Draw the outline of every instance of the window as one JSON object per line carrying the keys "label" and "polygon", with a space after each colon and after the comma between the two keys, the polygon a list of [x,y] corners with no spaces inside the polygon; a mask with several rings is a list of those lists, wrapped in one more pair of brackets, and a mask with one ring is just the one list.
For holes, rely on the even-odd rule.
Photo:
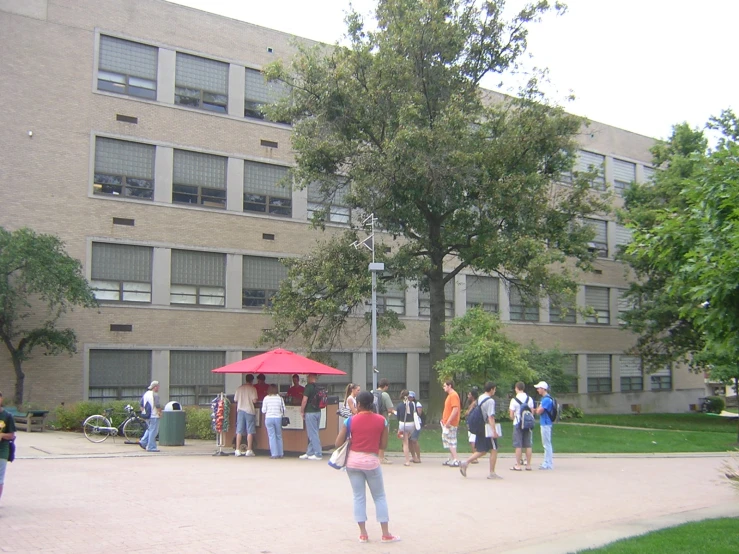
{"label": "window", "polygon": [[615,233],[615,243],[618,251],[622,251],[625,246],[632,242],[632,230],[620,224],[616,224]]}
{"label": "window", "polygon": [[[455,286],[454,279],[451,279],[444,284],[444,294],[445,298],[444,307],[445,318],[450,319],[454,317],[455,307],[454,308],[455,290]],[[419,309],[419,317],[430,317],[430,306],[431,302],[429,290],[423,290],[423,288],[428,288],[428,280],[424,279],[426,286],[418,289]]]}
{"label": "window", "polygon": [[595,235],[589,244],[589,248],[592,250],[597,251],[597,256],[603,258],[608,257],[607,228],[607,221],[586,218],[584,222],[593,229]]}
{"label": "window", "polygon": [[620,358],[620,370],[621,392],[641,392],[643,389],[643,376],[641,359],[637,356],[626,356],[622,355]]}
{"label": "window", "polygon": [[552,302],[551,296],[550,298],[549,319],[550,323],[568,323],[572,324],[576,323],[576,314],[574,302],[568,302],[564,303],[560,299],[560,306],[555,306]]}
{"label": "window", "polygon": [[578,366],[577,368],[578,359],[578,355],[566,355],[563,361],[563,371],[567,380],[567,389],[563,392],[572,393],[578,393],[579,389]]}
{"label": "window", "polygon": [[672,376],[671,369],[669,366],[656,372],[651,375],[651,390],[656,391],[668,391],[672,390]]}
{"label": "window", "polygon": [[[405,315],[405,284],[402,279],[401,282],[393,281],[384,282],[385,292],[377,292],[376,300],[377,304],[377,313],[393,312],[400,315]],[[371,311],[371,301],[367,301],[365,312]]]}
{"label": "window", "polygon": [[223,307],[225,303],[225,271],[226,259],[225,254],[179,250],[172,250],[171,263],[171,279],[170,300],[171,304],[177,304],[215,306]]}
{"label": "window", "polygon": [[178,402],[182,405],[192,405],[209,406],[213,398],[219,393],[225,391],[225,374],[212,373],[212,370],[225,365],[225,352],[219,351],[170,351],[170,400]]}
{"label": "window", "polygon": [[227,162],[226,157],[181,150],[174,150],[173,187],[172,203],[188,204],[212,208],[226,209],[226,184]]}
{"label": "window", "polygon": [[[430,376],[431,372],[430,365],[430,354],[426,353],[419,354],[419,389],[417,399],[428,399],[430,394],[430,383],[431,379]],[[434,383],[438,382],[435,378]]]}
{"label": "window", "polygon": [[154,186],[154,168],[155,150],[154,146],[119,140],[97,137],[95,143],[95,165],[93,190],[95,194],[150,200],[153,198]]}
{"label": "window", "polygon": [[280,100],[287,93],[286,86],[282,82],[272,82],[268,83],[261,72],[257,70],[246,68],[245,75],[245,95],[244,116],[249,118],[268,119],[262,111],[263,105],[274,103]]}
{"label": "window", "polygon": [[152,248],[128,245],[101,243],[92,243],[91,272],[91,286],[97,300],[103,302],[123,302],[150,303],[152,291]]}
{"label": "window", "polygon": [[[347,352],[331,352],[327,354],[332,359],[325,363],[345,372],[347,375],[327,375],[319,377],[319,383],[325,386],[329,395],[335,395],[340,397],[340,401],[343,401],[346,388],[349,383],[352,382],[352,354]],[[287,376],[289,380],[291,376]],[[372,390],[370,388],[365,390]]]}
{"label": "window", "polygon": [[282,166],[246,161],[244,175],[244,189],[243,212],[255,212],[292,217],[292,195],[290,187],[283,185],[288,176],[288,168]]}
{"label": "window", "polygon": [[622,196],[627,187],[636,180],[636,164],[617,159],[613,159],[614,184],[614,188],[617,195]]}
{"label": "window", "polygon": [[176,58],[175,93],[175,104],[222,113],[227,113],[228,96],[228,82],[229,64],[178,52]]}
{"label": "window", "polygon": [[575,166],[575,172],[590,172],[597,171],[598,175],[593,179],[592,188],[597,190],[604,191],[606,187],[605,185],[604,168],[605,156],[591,152],[581,150],[578,153],[577,160]]}
{"label": "window", "polygon": [[608,393],[612,392],[611,359],[610,355],[599,355],[589,354],[587,357],[587,373],[588,393]]}
{"label": "window", "polygon": [[643,166],[644,182],[649,183],[653,181],[656,172],[655,168],[648,166]]}
{"label": "window", "polygon": [[344,224],[350,224],[351,211],[346,200],[348,189],[347,185],[340,185],[332,190],[322,190],[319,183],[310,183],[308,186],[308,218],[313,219],[317,217],[329,222]]}
{"label": "window", "polygon": [[145,350],[115,350],[93,349],[89,351],[89,375],[88,396],[89,400],[103,402],[119,400],[135,402],[137,406],[139,400],[151,381],[151,351]]}
{"label": "window", "polygon": [[468,310],[474,307],[480,307],[485,311],[491,313],[498,313],[499,309],[499,279],[486,276],[476,276],[468,275],[466,278],[466,305]]}
{"label": "window", "polygon": [[243,265],[242,308],[263,308],[271,305],[271,299],[279,289],[281,281],[287,278],[287,268],[276,258],[249,256],[243,256]]}
{"label": "window", "polygon": [[624,314],[629,311],[633,308],[633,299],[625,297],[627,290],[625,289],[616,289],[618,297],[618,320],[619,324],[624,325],[626,322],[624,318]]}
{"label": "window", "polygon": [[535,322],[539,321],[539,308],[537,300],[523,293],[516,284],[511,284],[509,293],[510,309],[510,317],[511,321],[526,321]]}
{"label": "window", "polygon": [[586,324],[608,325],[610,322],[609,297],[609,289],[604,287],[597,287],[585,286],[585,302],[587,308],[592,308],[593,313],[586,317]]}
{"label": "window", "polygon": [[98,71],[98,90],[134,96],[156,100],[158,55],[158,48],[108,36],[101,35]]}
{"label": "window", "polygon": [[[401,391],[407,387],[406,370],[407,355],[404,353],[377,353],[377,368],[379,372],[377,375],[377,381],[383,378],[387,378],[390,384],[388,391],[390,398],[394,400],[398,398]],[[372,390],[372,354],[368,352],[366,361],[368,382],[366,390]]]}

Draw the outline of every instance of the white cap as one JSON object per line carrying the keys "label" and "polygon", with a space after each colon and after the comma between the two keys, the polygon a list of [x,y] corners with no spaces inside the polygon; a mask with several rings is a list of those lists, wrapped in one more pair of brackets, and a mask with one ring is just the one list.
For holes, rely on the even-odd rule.
{"label": "white cap", "polygon": [[533,387],[537,389],[542,388],[546,390],[550,389],[549,388],[549,385],[545,382],[543,381],[541,381]]}
{"label": "white cap", "polygon": [[155,387],[159,385],[159,381],[153,380],[155,381],[152,381],[148,388],[148,390],[152,390]]}

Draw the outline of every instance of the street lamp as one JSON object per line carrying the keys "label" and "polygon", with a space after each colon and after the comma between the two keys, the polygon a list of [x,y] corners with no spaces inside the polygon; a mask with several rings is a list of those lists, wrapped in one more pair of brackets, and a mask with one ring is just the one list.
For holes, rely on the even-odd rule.
{"label": "street lamp", "polygon": [[379,372],[377,368],[377,309],[376,292],[377,272],[384,272],[384,263],[380,262],[375,262],[374,227],[376,220],[372,213],[362,222],[365,227],[369,226],[370,234],[364,241],[356,241],[351,245],[357,248],[363,246],[371,252],[372,260],[368,267],[371,274],[372,282],[371,309],[372,358],[372,390],[377,390],[377,376]]}

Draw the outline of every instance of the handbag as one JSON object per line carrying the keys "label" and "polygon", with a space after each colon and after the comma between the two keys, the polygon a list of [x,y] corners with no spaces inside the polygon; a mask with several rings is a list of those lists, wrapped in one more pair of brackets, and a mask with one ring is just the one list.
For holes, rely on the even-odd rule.
{"label": "handbag", "polygon": [[352,416],[353,415],[351,410],[345,403],[340,406],[338,410],[338,414],[343,418],[348,418]]}
{"label": "handbag", "polygon": [[349,418],[346,425],[347,431],[347,437],[344,443],[334,450],[329,459],[328,465],[333,468],[339,470],[343,469],[346,465],[347,457],[351,440],[350,432],[351,418]]}
{"label": "handbag", "polygon": [[9,442],[9,454],[7,460],[9,462],[13,462],[15,458],[16,448],[16,446],[14,440],[13,440]]}
{"label": "handbag", "polygon": [[415,429],[417,430],[421,430],[422,426],[421,418],[420,417],[417,412],[418,411],[414,411],[413,418],[414,416],[414,421]]}
{"label": "handbag", "polygon": [[283,415],[281,419],[281,426],[284,427],[290,425],[290,419],[289,417],[285,415],[285,406],[283,401],[282,406],[282,411]]}

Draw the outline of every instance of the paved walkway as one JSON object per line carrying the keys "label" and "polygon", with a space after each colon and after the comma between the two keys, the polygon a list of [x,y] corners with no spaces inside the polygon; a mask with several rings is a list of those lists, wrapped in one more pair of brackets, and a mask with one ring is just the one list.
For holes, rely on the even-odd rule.
{"label": "paved walkway", "polygon": [[[287,459],[213,457],[213,443],[192,440],[184,447],[162,447],[162,454],[147,454],[134,445],[125,445],[121,439],[93,445],[80,435],[56,432],[18,433],[19,459],[8,467],[4,497],[0,502],[0,552],[141,552],[155,550],[188,553],[235,551],[265,554],[320,553],[361,549],[368,552],[467,553],[566,553],[681,522],[720,516],[739,517],[739,498],[719,472],[725,456],[647,457],[555,457],[556,471],[511,472],[511,457],[500,457],[498,469],[502,481],[486,481],[486,462],[471,467],[465,480],[457,470],[440,466],[440,458],[427,456],[424,463],[406,468],[400,462],[383,468],[391,515],[391,530],[403,538],[402,544],[379,544],[379,527],[374,521],[374,507],[369,507],[370,544],[357,545],[349,483],[344,473],[330,469],[326,463]],[[533,499],[533,512],[522,510],[524,498]]]}

